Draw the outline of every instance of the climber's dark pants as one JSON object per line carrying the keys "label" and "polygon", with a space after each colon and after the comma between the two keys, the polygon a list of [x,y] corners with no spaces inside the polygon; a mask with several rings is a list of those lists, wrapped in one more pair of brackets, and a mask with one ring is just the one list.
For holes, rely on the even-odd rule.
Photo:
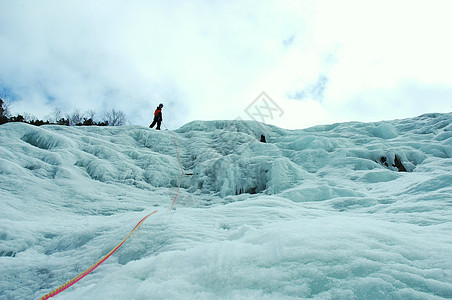
{"label": "climber's dark pants", "polygon": [[156,129],[159,130],[160,130],[161,122],[161,120],[155,120],[154,118],[154,120],[150,126],[148,127],[153,128],[157,123],[157,125]]}

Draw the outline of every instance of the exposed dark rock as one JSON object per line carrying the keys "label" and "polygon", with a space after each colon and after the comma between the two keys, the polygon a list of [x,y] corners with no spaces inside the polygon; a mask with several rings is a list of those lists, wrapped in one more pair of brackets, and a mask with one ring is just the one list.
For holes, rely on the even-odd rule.
{"label": "exposed dark rock", "polygon": [[[391,165],[394,167],[396,167],[399,172],[407,172],[406,168],[403,165],[400,159],[396,154],[394,158],[394,163]],[[380,158],[380,163],[385,166],[388,167],[389,167],[388,161],[387,157],[383,156],[381,157]]]}
{"label": "exposed dark rock", "polygon": [[380,160],[381,163],[387,167],[389,167],[389,166],[387,162],[387,158],[385,157],[381,157]]}
{"label": "exposed dark rock", "polygon": [[261,135],[260,143],[261,142],[266,143],[266,139],[264,135]]}
{"label": "exposed dark rock", "polygon": [[393,166],[397,168],[399,172],[407,172],[406,168],[402,165],[401,161],[397,155],[395,155],[394,163]]}

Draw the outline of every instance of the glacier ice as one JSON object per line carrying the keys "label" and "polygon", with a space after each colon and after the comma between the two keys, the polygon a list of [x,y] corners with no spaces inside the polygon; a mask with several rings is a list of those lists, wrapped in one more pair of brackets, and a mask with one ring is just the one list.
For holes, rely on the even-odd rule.
{"label": "glacier ice", "polygon": [[[371,123],[352,122],[318,126],[300,130],[288,130],[252,121],[193,121],[174,131],[184,173],[182,187],[176,202],[176,210],[167,212],[179,185],[180,169],[173,135],[166,131],[157,132],[140,126],[112,127],[96,127],[32,126],[20,123],[0,125],[0,299],[38,298],[77,275],[107,253],[122,240],[145,214],[158,209],[120,249],[93,273],[59,295],[58,299],[280,299],[443,299],[452,297],[452,114],[427,114],[415,118]],[[407,172],[398,172],[394,157],[399,158]],[[263,133],[268,143],[259,142]]]}

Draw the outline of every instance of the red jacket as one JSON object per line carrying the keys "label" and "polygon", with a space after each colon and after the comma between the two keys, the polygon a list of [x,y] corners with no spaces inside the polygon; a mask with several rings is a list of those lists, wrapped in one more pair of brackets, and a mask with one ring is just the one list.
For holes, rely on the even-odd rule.
{"label": "red jacket", "polygon": [[161,109],[158,106],[154,113],[154,120],[158,121],[162,121],[163,120],[162,115]]}

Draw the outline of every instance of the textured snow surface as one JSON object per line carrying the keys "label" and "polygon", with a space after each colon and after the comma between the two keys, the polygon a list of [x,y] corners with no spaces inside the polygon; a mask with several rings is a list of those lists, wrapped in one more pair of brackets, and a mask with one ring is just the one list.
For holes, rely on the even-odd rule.
{"label": "textured snow surface", "polygon": [[[36,127],[20,123],[0,125],[0,299],[29,299],[38,298],[76,276],[114,248],[145,215],[156,209],[158,213],[151,216],[114,255],[92,273],[54,299],[444,299],[452,296],[452,114],[428,114],[416,118],[372,123],[343,123],[298,130],[285,130],[256,122],[236,121],[192,122],[175,131],[183,168],[186,174],[173,211],[167,212],[176,193],[180,172],[173,135],[168,131],[157,131],[135,126],[113,128],[48,126]],[[394,163],[397,156],[408,172],[399,172]],[[258,142],[262,133],[266,136],[267,143]]]}

